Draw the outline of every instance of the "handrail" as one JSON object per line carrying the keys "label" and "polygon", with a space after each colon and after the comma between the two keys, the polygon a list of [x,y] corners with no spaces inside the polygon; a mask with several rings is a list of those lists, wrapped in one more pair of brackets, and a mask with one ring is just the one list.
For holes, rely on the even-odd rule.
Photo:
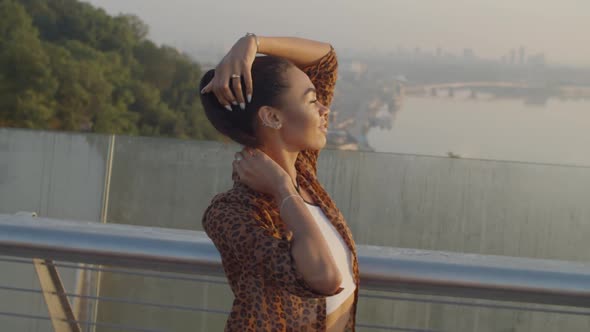
{"label": "handrail", "polygon": [[[373,290],[522,302],[573,306],[590,308],[590,264],[568,261],[473,254],[465,253],[358,245],[357,249],[361,274],[361,288]],[[60,220],[45,218],[33,218],[29,216],[0,214],[0,255],[86,263],[161,271],[223,276],[220,255],[204,232],[163,228]]]}

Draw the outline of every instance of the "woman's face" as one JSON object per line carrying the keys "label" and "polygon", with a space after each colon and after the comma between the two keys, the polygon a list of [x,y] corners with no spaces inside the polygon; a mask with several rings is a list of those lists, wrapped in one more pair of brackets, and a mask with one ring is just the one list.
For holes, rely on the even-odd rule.
{"label": "woman's face", "polygon": [[317,99],[314,85],[306,74],[298,68],[293,66],[287,70],[285,74],[289,84],[289,88],[282,97],[282,110],[281,114],[283,119],[280,134],[285,142],[291,146],[295,146],[298,150],[311,149],[320,150],[326,145],[326,136],[329,108],[321,104]]}

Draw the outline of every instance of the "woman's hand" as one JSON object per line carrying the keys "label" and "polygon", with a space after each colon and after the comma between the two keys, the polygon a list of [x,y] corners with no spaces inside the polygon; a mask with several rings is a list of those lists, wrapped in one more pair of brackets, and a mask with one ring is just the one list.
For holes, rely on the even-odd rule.
{"label": "woman's hand", "polygon": [[[215,69],[214,79],[202,89],[201,93],[213,92],[221,104],[225,106],[230,111],[232,111],[230,103],[236,105],[240,104],[241,110],[245,109],[245,100],[240,78],[232,78],[232,75],[240,75],[244,79],[246,94],[249,103],[252,97],[252,85],[251,68],[256,56],[257,48],[256,42],[252,36],[246,36],[239,39],[218,65]],[[229,87],[231,83],[234,91],[237,95],[235,97]]]}
{"label": "woman's hand", "polygon": [[253,149],[246,147],[242,151],[235,154],[235,158],[233,162],[233,169],[239,174],[239,181],[253,189],[260,192],[276,196],[282,187],[289,184],[290,178],[287,172],[263,152],[258,149]]}

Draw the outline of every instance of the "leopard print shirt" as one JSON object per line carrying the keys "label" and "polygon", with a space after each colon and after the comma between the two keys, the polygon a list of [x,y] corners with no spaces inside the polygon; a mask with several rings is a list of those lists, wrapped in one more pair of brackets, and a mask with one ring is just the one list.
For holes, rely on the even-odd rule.
{"label": "leopard print shirt", "polygon": [[[280,218],[278,207],[272,196],[255,191],[237,181],[237,173],[232,172],[234,184],[231,189],[215,196],[203,215],[202,224],[205,231],[212,240],[221,255],[224,270],[235,299],[225,327],[225,332],[264,331],[326,331],[326,304],[325,295],[317,293],[309,287],[296,269],[291,253],[292,234]],[[339,232],[352,254],[354,279],[356,284],[354,299],[345,331],[354,331],[359,284],[358,262],[353,236],[343,216],[331,198],[318,181],[316,164],[320,150],[303,150],[296,159],[297,181],[310,195]],[[338,65],[336,54],[332,46],[330,52],[323,56],[318,63],[301,69],[309,76],[317,91],[317,98],[323,105],[330,105],[333,97]],[[333,293],[338,294],[342,288]]]}

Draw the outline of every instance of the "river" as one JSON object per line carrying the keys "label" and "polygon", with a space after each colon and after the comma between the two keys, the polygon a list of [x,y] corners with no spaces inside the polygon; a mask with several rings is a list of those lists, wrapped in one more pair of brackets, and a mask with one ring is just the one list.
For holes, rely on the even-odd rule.
{"label": "river", "polygon": [[479,95],[475,100],[466,95],[456,94],[454,98],[446,97],[423,97],[407,96],[400,110],[393,113],[391,129],[371,128],[367,134],[368,144],[378,152],[388,152],[438,156],[452,154],[465,158],[503,160],[544,163],[590,166],[590,100],[571,100],[549,99],[544,105],[527,104],[521,99],[497,99],[484,95]]}

